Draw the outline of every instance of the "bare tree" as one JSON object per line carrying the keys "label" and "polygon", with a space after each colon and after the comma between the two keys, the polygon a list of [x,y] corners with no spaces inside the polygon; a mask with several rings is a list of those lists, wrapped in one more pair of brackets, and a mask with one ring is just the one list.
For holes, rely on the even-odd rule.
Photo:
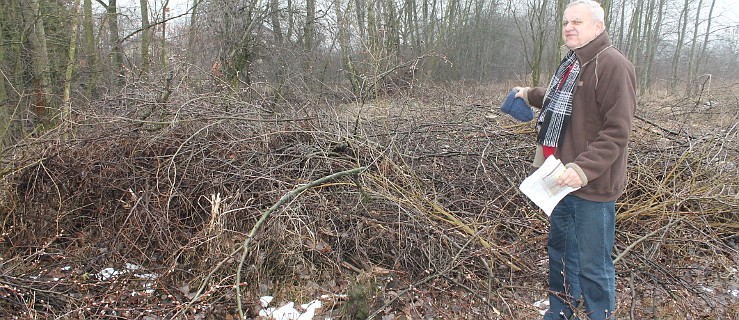
{"label": "bare tree", "polygon": [[437,28],[437,9],[438,5],[437,0],[431,0],[431,2],[424,0],[423,3],[423,7],[422,11],[423,21],[422,27],[423,31],[423,38],[425,45],[426,49],[431,49],[436,45],[436,41],[435,36],[438,32]]}
{"label": "bare tree", "polygon": [[141,65],[140,65],[142,77],[146,78],[149,72],[150,63],[149,50],[151,45],[150,26],[148,8],[148,0],[140,0],[141,20],[141,42],[140,53]]}
{"label": "bare tree", "polygon": [[635,4],[631,16],[627,37],[628,41],[625,47],[626,49],[626,56],[633,62],[638,65],[638,61],[642,43],[640,41],[645,24],[643,15],[644,7],[644,0],[635,0]]}
{"label": "bare tree", "polygon": [[[3,129],[7,127],[3,123],[8,120],[6,112],[7,111],[5,103],[8,97],[6,90],[6,81],[7,77],[4,72],[4,68],[0,68],[1,73],[0,74],[0,115],[2,119],[0,122],[0,137],[4,136],[2,133],[6,131]],[[6,49],[4,43],[5,36],[4,29],[7,24],[6,19],[6,7],[4,3],[0,7],[0,66],[4,66],[6,61],[5,51]],[[2,144],[0,144],[0,148],[2,148]]]}
{"label": "bare tree", "polygon": [[348,18],[351,14],[351,0],[347,3],[346,7],[342,7],[342,3],[341,0],[334,0],[334,4],[333,6],[337,21],[337,33],[341,59],[344,72],[351,85],[351,92],[356,95],[360,95],[362,84],[358,73],[354,65],[351,57],[352,49],[350,42],[350,23]]}
{"label": "bare tree", "polygon": [[79,23],[80,9],[80,0],[75,0],[70,12],[71,20],[71,31],[70,42],[68,52],[68,60],[65,74],[62,104],[60,118],[64,124],[71,124],[70,114],[71,116],[71,105],[70,94],[72,82],[72,76],[75,69],[76,62],[75,61],[75,56],[77,45],[77,32]]}
{"label": "bare tree", "polygon": [[109,0],[107,4],[100,0],[95,0],[106,9],[106,13],[108,26],[110,53],[110,61],[112,68],[110,74],[110,84],[114,86],[121,84],[124,80],[123,57],[119,32],[118,21],[117,0]]}
{"label": "bare tree", "polygon": [[691,95],[692,91],[692,87],[694,74],[693,73],[693,65],[695,56],[695,52],[698,38],[698,31],[700,23],[700,17],[701,11],[703,4],[703,0],[698,0],[698,3],[694,22],[691,43],[689,53],[687,58],[688,62],[686,72],[686,95]]}
{"label": "bare tree", "polygon": [[617,41],[616,42],[618,47],[623,48],[624,46],[624,34],[626,19],[626,7],[627,7],[623,0],[621,0],[622,2],[620,6],[619,22],[617,30],[619,30],[618,35]]}
{"label": "bare tree", "polygon": [[[549,0],[528,0],[524,9],[527,12],[518,13],[525,17],[525,21],[521,21],[518,14],[514,15],[515,22],[521,39],[528,39],[523,41],[524,55],[527,63],[531,71],[531,85],[539,85],[541,82],[542,73],[545,62],[543,58],[546,45],[547,45],[547,39],[552,36],[551,20],[549,5]],[[559,33],[555,33],[554,37]]]}
{"label": "bare tree", "polygon": [[[282,51],[284,48],[284,38],[280,16],[281,11],[280,9],[278,0],[270,0],[270,18],[272,27],[274,46],[277,50]],[[284,53],[277,53],[275,58],[276,62],[275,80],[276,80],[278,89],[275,95],[275,103],[279,99],[282,94],[287,78],[286,76],[287,70],[287,64]]]}
{"label": "bare tree", "polygon": [[196,60],[196,52],[198,51],[195,46],[195,37],[197,33],[196,29],[198,26],[197,22],[199,13],[199,5],[202,0],[192,0],[192,11],[190,17],[190,23],[188,32],[187,55],[188,61],[192,64],[194,64]]}
{"label": "bare tree", "polygon": [[[606,29],[608,30],[612,30],[612,18],[612,14],[613,0],[601,0],[600,3],[604,10],[604,15],[605,13],[604,19],[606,23]],[[562,13],[563,9],[559,6],[558,7],[558,8],[562,9],[557,11]],[[559,2],[561,3],[565,3],[568,1],[566,0],[562,1]]]}
{"label": "bare tree", "polygon": [[164,0],[162,7],[162,20],[161,24],[160,53],[160,61],[162,70],[166,70],[168,65],[167,58],[167,23],[168,19],[167,17],[169,2],[169,0]]}
{"label": "bare tree", "polygon": [[315,82],[310,79],[312,71],[315,67],[314,63],[316,58],[314,54],[314,50],[316,45],[316,0],[306,0],[306,13],[303,36],[303,48],[304,54],[303,63],[305,83],[307,85]]}
{"label": "bare tree", "polygon": [[[237,87],[243,82],[245,85],[249,85],[253,82],[252,75],[252,65],[255,59],[256,50],[255,35],[258,34],[257,30],[261,29],[261,22],[265,13],[261,6],[261,2],[257,1],[250,1],[242,5],[241,1],[237,1],[237,6],[228,6],[224,4],[222,9],[223,17],[227,33],[223,33],[225,44],[225,55],[222,59],[224,62],[225,74],[231,84]],[[232,38],[229,33],[234,33],[239,38]],[[212,7],[216,1],[212,1],[209,3]]]}
{"label": "bare tree", "polygon": [[410,47],[416,54],[420,54],[421,42],[420,33],[418,19],[417,4],[416,0],[405,0],[401,15],[403,16],[405,23],[406,29],[403,38],[406,46],[410,46]]}
{"label": "bare tree", "polygon": [[[366,0],[354,0],[355,7],[354,11],[356,15],[356,22],[357,28],[359,35],[359,39],[366,40],[367,34],[367,5],[368,7]],[[347,9],[349,9],[351,5],[347,5]],[[346,18],[345,21],[349,21]]]}
{"label": "bare tree", "polygon": [[396,58],[389,63],[394,64],[399,63],[400,45],[400,18],[395,0],[386,0],[382,2],[384,11],[385,10],[383,31],[385,43],[384,44],[388,52],[388,56]]}
{"label": "bare tree", "polygon": [[[556,18],[555,22],[558,27],[557,32],[554,38],[557,39],[556,44],[556,48],[561,48],[564,44],[564,39],[559,35],[563,30],[564,11],[569,0],[557,0],[556,13]],[[553,65],[558,65],[560,61],[563,57],[558,55],[554,55],[556,61],[553,61]],[[607,8],[605,12],[608,12]],[[607,2],[610,3],[610,1]]]}
{"label": "bare tree", "polygon": [[275,45],[279,48],[278,49],[282,47],[284,38],[283,39],[282,25],[281,21],[280,16],[281,11],[279,5],[279,0],[270,0],[270,18],[272,26],[273,33]]}
{"label": "bare tree", "polygon": [[672,61],[672,76],[671,87],[672,93],[676,93],[678,80],[684,78],[679,74],[680,68],[679,69],[680,57],[684,45],[686,34],[690,0],[685,0],[682,9],[680,13],[680,22],[678,26],[679,31],[674,53]]}
{"label": "bare tree", "polygon": [[306,53],[311,53],[313,50],[315,45],[316,31],[315,25],[316,21],[316,0],[306,0],[306,17],[305,21],[303,38],[304,44],[304,49]]}
{"label": "bare tree", "polygon": [[80,70],[85,77],[87,77],[85,85],[87,86],[86,95],[91,98],[96,82],[98,66],[98,62],[93,21],[92,0],[84,0],[83,7],[84,21],[83,19],[84,39],[84,62],[80,62]]}
{"label": "bare tree", "polygon": [[294,36],[293,35],[295,28],[295,17],[294,12],[296,11],[294,8],[292,0],[287,0],[287,9],[286,7],[287,15],[287,23],[288,27],[285,33],[285,38],[290,39]]}
{"label": "bare tree", "polygon": [[649,6],[648,20],[647,24],[649,27],[645,37],[643,39],[647,44],[644,59],[643,67],[637,68],[638,74],[640,78],[640,92],[645,93],[649,88],[649,84],[653,76],[652,73],[657,48],[661,45],[661,37],[662,23],[665,5],[665,0],[661,0],[657,3],[653,0],[651,0]]}
{"label": "bare tree", "polygon": [[[9,104],[7,103],[8,99],[8,95],[6,91],[6,81],[7,77],[4,72],[3,68],[0,67],[0,150],[4,149],[5,146],[10,137],[10,130],[13,120],[12,115],[12,111]],[[4,66],[6,61],[5,48],[3,41],[5,38],[5,34],[4,30],[6,25],[6,7],[4,3],[0,7],[0,66]]]}
{"label": "bare tree", "polygon": [[33,61],[32,75],[34,88],[35,102],[35,112],[40,122],[50,124],[49,110],[54,110],[53,100],[51,98],[51,76],[50,61],[47,47],[44,21],[44,17],[41,12],[38,0],[28,0],[26,7],[30,19],[28,27],[29,32],[28,39],[29,45],[32,50],[31,57]]}
{"label": "bare tree", "polygon": [[712,31],[712,24],[714,16],[713,15],[716,3],[716,0],[712,0],[708,15],[706,28],[705,30],[703,42],[701,47],[701,51],[696,63],[695,68],[695,73],[697,74],[702,66],[706,58],[706,52],[708,47],[709,41],[709,37]]}

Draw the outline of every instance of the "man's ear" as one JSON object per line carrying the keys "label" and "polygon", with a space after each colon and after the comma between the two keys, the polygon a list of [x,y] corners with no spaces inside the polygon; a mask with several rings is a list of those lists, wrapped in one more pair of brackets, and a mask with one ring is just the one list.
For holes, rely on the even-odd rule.
{"label": "man's ear", "polygon": [[603,21],[598,21],[596,24],[596,28],[598,32],[597,32],[598,34],[602,33],[605,29],[605,26]]}

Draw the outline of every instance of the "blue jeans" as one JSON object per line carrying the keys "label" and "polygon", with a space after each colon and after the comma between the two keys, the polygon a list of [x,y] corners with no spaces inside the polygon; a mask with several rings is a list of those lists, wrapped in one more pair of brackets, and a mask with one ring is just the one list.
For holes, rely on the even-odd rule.
{"label": "blue jeans", "polygon": [[544,317],[545,320],[562,319],[569,318],[581,297],[590,320],[610,319],[615,308],[615,270],[611,256],[614,243],[615,229],[615,202],[595,202],[582,199],[568,194],[554,209],[550,218],[550,228],[548,242],[549,268],[549,297],[550,307]]}

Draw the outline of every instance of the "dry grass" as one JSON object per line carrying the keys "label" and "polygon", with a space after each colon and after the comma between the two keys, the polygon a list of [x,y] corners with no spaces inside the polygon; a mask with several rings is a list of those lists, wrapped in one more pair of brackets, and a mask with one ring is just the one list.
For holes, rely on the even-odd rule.
{"label": "dry grass", "polygon": [[[0,267],[0,315],[44,318],[135,317],[145,315],[168,318],[199,314],[209,318],[231,318],[238,310],[234,286],[243,242],[262,214],[292,190],[333,173],[359,167],[369,168],[359,175],[339,178],[300,193],[274,211],[250,242],[239,284],[245,315],[256,318],[258,296],[272,293],[279,299],[305,301],[324,293],[349,293],[349,298],[325,309],[324,314],[342,318],[404,314],[413,319],[424,315],[447,319],[506,318],[535,318],[539,313],[531,303],[545,297],[547,220],[517,190],[517,184],[528,174],[534,134],[529,124],[518,124],[495,112],[487,119],[488,106],[502,100],[506,88],[455,86],[451,88],[417,88],[415,94],[361,104],[297,103],[266,111],[260,101],[246,102],[231,94],[208,96],[176,91],[167,105],[156,105],[132,92],[79,109],[74,132],[52,131],[3,151],[2,256]],[[728,290],[737,288],[737,240],[739,203],[736,96],[735,92],[709,108],[688,104],[690,100],[642,101],[631,148],[631,184],[619,203],[617,239],[619,318],[729,318],[739,313]],[[141,266],[144,270],[122,274],[114,279],[97,279],[96,274],[108,266],[123,270],[126,262]],[[157,110],[141,121],[140,109]],[[156,280],[141,279],[141,273],[157,274]],[[142,292],[145,284],[155,292]]]}

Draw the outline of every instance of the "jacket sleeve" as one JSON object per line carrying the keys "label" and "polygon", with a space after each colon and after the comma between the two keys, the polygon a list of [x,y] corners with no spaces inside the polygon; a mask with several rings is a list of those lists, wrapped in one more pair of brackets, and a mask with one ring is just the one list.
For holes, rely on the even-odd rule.
{"label": "jacket sleeve", "polygon": [[523,89],[523,98],[526,103],[530,106],[540,109],[542,108],[546,89],[542,87],[527,87]]}

